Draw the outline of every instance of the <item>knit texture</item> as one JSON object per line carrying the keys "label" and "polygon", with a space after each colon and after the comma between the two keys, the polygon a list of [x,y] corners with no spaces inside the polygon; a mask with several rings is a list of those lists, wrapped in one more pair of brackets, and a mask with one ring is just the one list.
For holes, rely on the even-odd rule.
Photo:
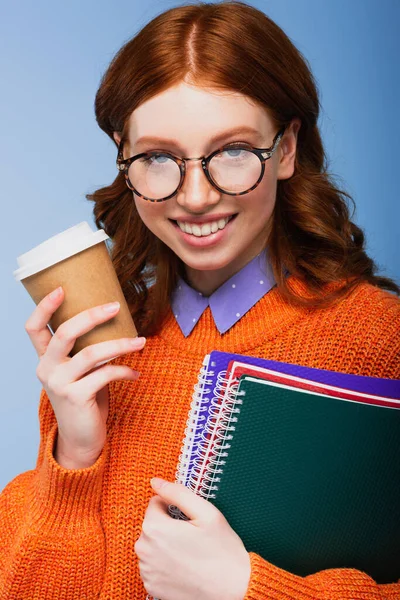
{"label": "knit texture", "polygon": [[[323,310],[296,308],[284,302],[277,287],[266,295],[224,335],[219,335],[208,307],[189,337],[184,337],[172,313],[168,316],[161,333],[148,339],[144,351],[124,355],[113,360],[112,364],[127,364],[142,373],[138,381],[115,381],[110,384],[110,403],[107,442],[97,462],[88,469],[68,470],[58,465],[53,456],[57,433],[57,424],[48,396],[42,388],[39,407],[40,443],[36,469],[21,474],[9,483],[0,495],[0,600],[145,600],[146,591],[141,580],[134,545],[140,534],[145,511],[153,493],[149,480],[155,475],[174,482],[193,390],[204,355],[214,349],[244,354],[342,372],[400,379],[400,301],[391,294],[364,283],[337,305]],[[368,574],[352,569],[329,569],[303,578],[284,571],[251,552],[251,575],[245,600],[391,600],[400,599],[400,581],[378,586]],[[291,277],[292,288],[298,292],[304,291],[303,284]]]}

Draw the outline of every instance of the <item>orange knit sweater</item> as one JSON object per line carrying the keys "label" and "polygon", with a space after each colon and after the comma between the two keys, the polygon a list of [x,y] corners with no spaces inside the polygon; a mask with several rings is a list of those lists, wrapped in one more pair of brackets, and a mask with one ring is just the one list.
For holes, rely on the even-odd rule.
{"label": "orange knit sweater", "polygon": [[[146,507],[153,493],[149,483],[151,477],[158,476],[174,481],[194,384],[204,355],[213,349],[253,355],[276,360],[350,373],[400,378],[400,302],[392,295],[364,283],[337,306],[322,310],[298,309],[285,303],[276,288],[266,295],[236,324],[224,335],[218,334],[210,310],[206,310],[190,336],[185,339],[171,312],[159,335],[149,338],[143,351],[114,359],[114,364],[125,363],[140,371],[139,381],[118,381],[110,383],[110,405],[107,442],[97,462],[90,468],[75,471],[62,468],[52,457],[57,433],[56,420],[46,393],[42,390],[39,409],[40,427],[40,445],[36,469],[21,474],[8,484],[0,496],[0,600],[145,600],[146,593],[140,577],[134,545],[140,533]],[[245,600],[355,600],[400,599],[400,581],[378,586],[366,573],[351,569],[328,569],[303,578],[285,571],[251,553],[251,576]],[[300,283],[292,279],[292,286],[301,290]]]}

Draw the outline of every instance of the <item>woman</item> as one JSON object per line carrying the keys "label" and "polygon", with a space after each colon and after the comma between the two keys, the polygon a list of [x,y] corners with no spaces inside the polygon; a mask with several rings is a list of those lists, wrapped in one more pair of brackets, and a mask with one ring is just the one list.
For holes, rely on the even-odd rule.
{"label": "woman", "polygon": [[[217,508],[184,487],[173,483],[196,377],[204,355],[213,348],[309,366],[372,376],[400,378],[399,352],[400,308],[396,283],[375,274],[375,265],[365,252],[363,233],[351,222],[344,199],[348,194],[337,189],[327,174],[325,157],[318,128],[319,99],[309,66],[281,29],[261,12],[240,2],[183,6],[166,11],[152,21],[118,52],[102,80],[96,99],[96,117],[101,128],[116,142],[118,174],[113,184],[92,194],[96,224],[111,236],[113,262],[141,337],[96,344],[69,359],[68,355],[77,337],[117,314],[97,307],[66,321],[52,337],[46,325],[64,299],[63,292],[42,299],[25,325],[39,358],[37,375],[43,385],[40,406],[41,441],[36,468],[13,479],[0,496],[0,596],[9,600],[39,598],[144,599],[147,593],[165,600],[259,599],[264,598],[307,599],[400,598],[400,582],[378,584],[368,574],[352,569],[329,569],[303,578],[278,568],[247,549]],[[188,522],[172,520],[167,511],[168,504],[177,505],[189,518]],[[118,356],[97,370],[96,363]]]}

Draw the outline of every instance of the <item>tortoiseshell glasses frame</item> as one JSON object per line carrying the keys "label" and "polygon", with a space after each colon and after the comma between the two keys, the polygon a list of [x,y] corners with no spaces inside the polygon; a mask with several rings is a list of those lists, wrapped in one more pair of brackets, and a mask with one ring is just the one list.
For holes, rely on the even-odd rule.
{"label": "tortoiseshell glasses frame", "polygon": [[[268,148],[257,148],[250,145],[237,143],[232,147],[232,142],[217,149],[207,156],[197,158],[179,157],[167,151],[150,151],[137,154],[127,159],[123,159],[123,142],[119,143],[116,163],[118,170],[124,173],[127,186],[131,190],[137,195],[147,201],[152,202],[163,202],[175,196],[183,184],[186,171],[186,161],[201,160],[203,170],[208,180],[213,187],[222,193],[229,195],[236,196],[244,195],[255,189],[260,183],[263,178],[265,170],[265,162],[274,154],[285,131],[286,127],[283,127],[275,136],[272,146]],[[257,182],[248,189],[242,192],[230,192],[220,188],[212,178],[208,169],[208,165],[214,156],[225,149],[231,148],[238,149],[242,149],[251,152],[259,158],[261,165],[261,172]],[[158,199],[149,198],[143,195],[134,187],[129,179],[128,172],[130,166],[134,161],[144,157],[149,157],[161,154],[168,157],[176,162],[180,170],[180,181],[174,192],[164,198]]]}

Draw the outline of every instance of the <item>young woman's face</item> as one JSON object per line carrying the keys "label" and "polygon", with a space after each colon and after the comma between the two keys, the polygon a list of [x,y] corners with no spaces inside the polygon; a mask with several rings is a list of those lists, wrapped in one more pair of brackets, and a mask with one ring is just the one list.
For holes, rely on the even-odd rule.
{"label": "young woman's face", "polygon": [[[185,262],[188,281],[201,292],[210,293],[257,255],[266,245],[276,196],[277,180],[288,178],[293,174],[297,132],[301,121],[295,118],[285,133],[275,153],[265,163],[265,174],[257,188],[242,196],[232,196],[216,190],[206,178],[200,161],[187,161],[185,181],[175,196],[164,202],[152,203],[134,194],[134,200],[139,214],[146,226]],[[244,95],[194,87],[182,82],[147,101],[132,113],[129,123],[129,141],[124,146],[124,158],[150,150],[168,151],[179,157],[201,157],[230,142],[243,142],[259,148],[271,147],[277,131],[267,112]],[[201,236],[182,231],[179,224],[187,230],[196,225],[201,228]],[[223,224],[220,219],[229,220],[225,226],[213,233],[216,223]],[[228,132],[251,127],[255,132]],[[155,137],[160,139],[145,141],[144,137]],[[218,141],[212,141],[218,135]]]}

